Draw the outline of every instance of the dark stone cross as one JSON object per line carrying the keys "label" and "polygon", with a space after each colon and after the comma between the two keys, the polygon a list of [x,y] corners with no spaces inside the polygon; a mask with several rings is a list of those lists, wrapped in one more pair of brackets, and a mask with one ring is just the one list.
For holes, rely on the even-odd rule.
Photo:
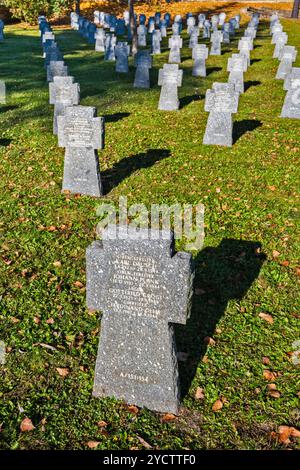
{"label": "dark stone cross", "polygon": [[102,241],[96,241],[87,250],[87,308],[103,311],[99,349],[97,358],[93,393],[95,397],[113,396],[126,402],[161,412],[177,413],[180,399],[178,368],[173,323],[185,324],[190,312],[193,283],[193,272],[191,254],[174,251],[174,238],[172,232],[143,229],[137,230],[126,226],[110,226],[104,231]]}

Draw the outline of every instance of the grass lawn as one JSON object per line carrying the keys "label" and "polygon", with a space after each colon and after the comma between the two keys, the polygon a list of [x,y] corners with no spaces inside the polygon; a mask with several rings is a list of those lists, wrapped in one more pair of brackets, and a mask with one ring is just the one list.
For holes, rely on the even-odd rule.
{"label": "grass lawn", "polygon": [[[177,328],[178,350],[183,353],[180,369],[184,399],[179,417],[168,421],[158,413],[130,408],[112,398],[96,399],[91,396],[100,325],[99,312],[89,312],[85,305],[85,249],[96,238],[98,199],[61,194],[64,150],[57,147],[57,140],[52,134],[52,107],[48,103],[48,91],[37,28],[6,27],[6,41],[0,45],[0,79],[7,81],[8,103],[0,106],[0,336],[7,346],[6,364],[0,367],[0,449],[86,449],[88,441],[98,441],[98,449],[142,449],[145,441],[155,449],[260,449],[297,448],[296,438],[284,445],[277,439],[279,425],[299,426],[297,377],[299,370],[292,360],[293,342],[299,338],[299,312],[295,306],[299,290],[299,210],[298,204],[300,139],[299,121],[279,118],[285,94],[282,81],[274,80],[278,61],[272,58],[273,48],[266,23],[261,22],[252,57],[252,64],[245,75],[247,91],[240,98],[239,112],[234,116],[235,145],[231,148],[203,146],[202,141],[208,115],[204,111],[204,94],[214,81],[227,81],[226,63],[231,54],[237,51],[237,39],[227,46],[221,57],[209,57],[207,79],[191,77],[191,51],[185,46],[182,51],[183,85],[180,90],[181,108],[176,114],[157,111],[160,89],[157,85],[158,70],[168,59],[165,39],[162,55],[154,58],[151,91],[133,89],[134,67],[127,76],[116,75],[113,63],[103,63],[103,54],[97,53],[73,30],[54,29],[71,73],[81,85],[81,104],[97,106],[98,114],[106,117],[106,149],[99,154],[106,201],[118,202],[119,195],[127,196],[129,203],[178,203],[204,204],[206,209],[206,234],[204,250],[194,254],[197,265],[193,311],[188,324]],[[282,20],[290,44],[300,46],[300,21]],[[30,432],[20,432],[20,424],[24,417],[30,418],[36,428]],[[211,409],[218,399],[224,406],[217,412]],[[198,387],[203,389],[204,398],[196,399],[195,394]],[[274,383],[279,394],[270,394],[269,383]],[[206,337],[212,337],[214,341],[207,345]],[[98,421],[105,421],[108,425],[100,427]],[[300,66],[300,53],[295,66]]]}

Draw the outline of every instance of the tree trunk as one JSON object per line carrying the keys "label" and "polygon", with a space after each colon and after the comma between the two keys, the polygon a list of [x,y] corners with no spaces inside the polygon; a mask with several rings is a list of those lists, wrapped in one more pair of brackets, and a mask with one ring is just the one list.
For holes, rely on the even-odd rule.
{"label": "tree trunk", "polygon": [[134,13],[134,0],[128,0],[128,4],[130,16],[130,28],[132,40],[132,55],[134,56],[138,51],[138,45],[137,30],[135,22]]}
{"label": "tree trunk", "polygon": [[300,1],[300,0],[294,0],[293,8],[291,17],[294,18],[298,18],[299,13]]}

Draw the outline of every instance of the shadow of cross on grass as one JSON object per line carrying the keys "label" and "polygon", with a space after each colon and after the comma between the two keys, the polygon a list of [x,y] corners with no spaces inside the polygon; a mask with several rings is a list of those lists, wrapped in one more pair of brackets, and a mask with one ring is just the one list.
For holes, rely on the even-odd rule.
{"label": "shadow of cross on grass", "polygon": [[[207,337],[213,337],[216,325],[225,312],[229,301],[234,299],[238,301],[242,299],[257,277],[266,258],[265,254],[261,253],[261,244],[257,242],[231,239],[223,239],[218,247],[207,247],[200,252],[195,261],[196,267],[192,313],[185,327],[177,324],[175,328],[177,349],[188,354],[187,362],[179,362],[179,370],[182,398],[188,393],[199,364],[206,352],[207,346],[204,340]],[[238,312],[235,321],[238,322]]]}
{"label": "shadow of cross on grass", "polygon": [[148,152],[138,154],[133,156],[126,157],[119,161],[120,162],[115,163],[113,167],[101,173],[101,178],[103,183],[104,189],[104,194],[108,194],[111,190],[136,171],[143,168],[148,168],[152,166],[157,162],[166,158],[170,157],[171,153],[168,149],[150,149],[146,151]]}

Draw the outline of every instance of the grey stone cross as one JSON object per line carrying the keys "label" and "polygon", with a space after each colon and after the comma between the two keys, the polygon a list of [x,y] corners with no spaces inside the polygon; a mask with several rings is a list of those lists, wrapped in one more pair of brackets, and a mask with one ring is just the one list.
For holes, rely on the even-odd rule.
{"label": "grey stone cross", "polygon": [[189,315],[192,295],[193,274],[191,254],[180,252],[175,254],[173,233],[166,231],[130,228],[127,226],[110,226],[104,231],[102,241],[96,241],[87,250],[86,258],[87,268],[87,308],[102,311],[101,334],[95,372],[93,395],[97,397],[113,396],[126,402],[161,412],[178,413],[180,392],[175,340],[173,323],[185,324]]}
{"label": "grey stone cross", "polygon": [[238,109],[239,94],[235,89],[234,84],[230,83],[222,83],[214,82],[211,90],[207,90],[205,102],[205,111],[209,112],[209,115],[203,141],[204,144],[228,146],[232,146],[232,134],[233,128],[232,117],[232,113],[236,113]]}
{"label": "grey stone cross", "polygon": [[104,149],[104,135],[105,131],[104,124],[104,118],[100,117],[96,117],[96,108],[84,106],[74,106],[66,108],[64,116],[58,116],[58,143],[60,147],[65,147],[64,173],[63,182],[63,191],[67,190],[73,193],[79,193],[98,197],[102,195],[102,190],[97,149]]}
{"label": "grey stone cross", "polygon": [[160,96],[159,105],[158,109],[168,111],[179,110],[178,87],[182,86],[183,71],[179,69],[178,64],[165,64],[159,71],[158,85],[162,87]]}

